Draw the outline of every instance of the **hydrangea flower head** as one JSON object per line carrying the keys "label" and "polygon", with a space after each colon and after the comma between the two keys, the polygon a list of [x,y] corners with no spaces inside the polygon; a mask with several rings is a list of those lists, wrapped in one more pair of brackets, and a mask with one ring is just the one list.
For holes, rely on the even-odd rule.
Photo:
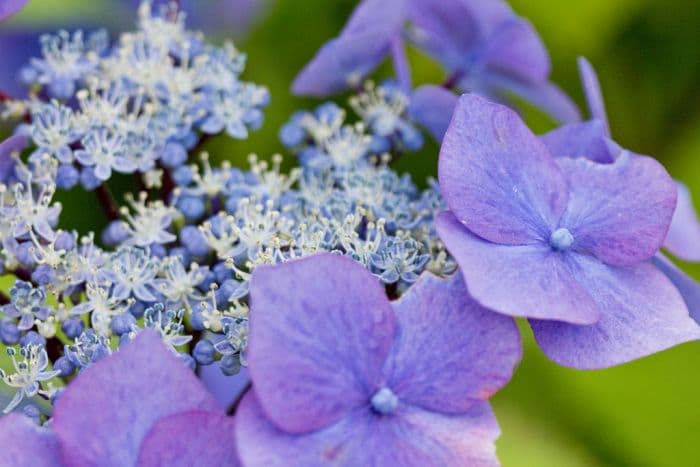
{"label": "hydrangea flower head", "polygon": [[441,214],[437,221],[438,233],[460,265],[470,294],[485,306],[507,315],[531,317],[536,339],[546,354],[558,363],[579,368],[596,368],[619,364],[700,337],[700,328],[691,320],[681,296],[666,277],[649,262],[664,241],[676,202],[676,186],[660,164],[649,157],[622,155],[613,164],[600,164],[581,158],[554,158],[544,144],[532,133],[512,110],[467,94],[461,98],[441,149],[439,165],[440,187],[451,212]]}
{"label": "hydrangea flower head", "polygon": [[15,466],[53,466],[72,467],[92,465],[107,466],[146,466],[169,465],[238,466],[233,435],[233,419],[225,416],[217,403],[196,378],[161,342],[160,336],[144,330],[136,339],[111,356],[104,358],[87,369],[68,385],[56,403],[50,428],[38,428],[26,417],[15,414],[0,419],[0,443],[3,447],[3,458],[12,460]]}
{"label": "hydrangea flower head", "polygon": [[508,381],[521,353],[519,334],[512,319],[487,311],[469,297],[459,274],[445,280],[428,274],[419,279],[399,300],[391,303],[377,279],[355,262],[340,255],[320,254],[281,265],[261,267],[254,272],[251,288],[251,329],[249,357],[253,390],[245,395],[237,414],[236,435],[243,465],[497,465],[493,442],[500,431],[486,400]]}

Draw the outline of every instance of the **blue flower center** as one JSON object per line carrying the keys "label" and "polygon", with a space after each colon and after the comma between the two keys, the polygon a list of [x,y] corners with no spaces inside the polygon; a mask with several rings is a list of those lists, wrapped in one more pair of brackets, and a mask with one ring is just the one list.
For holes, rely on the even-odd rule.
{"label": "blue flower center", "polygon": [[371,405],[374,411],[380,414],[386,415],[393,413],[397,408],[399,400],[397,396],[387,387],[383,387],[377,391],[371,399]]}
{"label": "blue flower center", "polygon": [[556,250],[562,251],[566,250],[571,247],[574,241],[574,237],[568,229],[564,228],[558,228],[551,234],[549,239],[549,243],[552,248]]}

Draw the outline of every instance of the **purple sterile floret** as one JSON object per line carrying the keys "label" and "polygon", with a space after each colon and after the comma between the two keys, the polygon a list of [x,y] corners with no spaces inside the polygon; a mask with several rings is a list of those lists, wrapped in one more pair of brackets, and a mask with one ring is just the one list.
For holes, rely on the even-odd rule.
{"label": "purple sterile floret", "polygon": [[414,120],[428,130],[433,137],[438,142],[442,140],[450,122],[453,112],[458,100],[458,96],[451,91],[441,86],[429,85],[424,85],[415,89],[411,97],[409,108],[409,113]]}
{"label": "purple sterile floret", "polygon": [[[103,358],[82,372],[66,388],[56,402],[50,431],[27,426],[28,419],[12,415],[0,420],[0,445],[4,458],[15,456],[30,465],[46,465],[72,467],[91,465],[110,466],[147,466],[170,465],[238,466],[232,418],[226,416],[216,401],[177,356],[165,346],[157,333],[143,330],[135,339],[110,356]],[[11,439],[4,434],[7,429],[14,430]],[[28,442],[36,447],[31,449],[27,447]]]}
{"label": "purple sterile floret", "polygon": [[323,46],[312,60],[297,76],[292,86],[292,91],[296,94],[323,97],[360,85],[365,77],[378,66],[390,51],[393,39],[399,36],[404,18],[404,0],[364,0],[355,10],[340,35]]}
{"label": "purple sterile floret", "polygon": [[450,211],[437,218],[438,233],[459,264],[470,294],[483,305],[506,315],[532,317],[536,338],[547,355],[558,363],[583,369],[616,365],[700,336],[700,329],[688,316],[688,311],[678,291],[662,273],[648,262],[663,243],[676,203],[676,186],[661,165],[649,157],[623,154],[610,164],[598,164],[583,158],[554,158],[544,143],[535,136],[512,110],[467,94],[460,99],[440,152],[439,175],[441,190]]}
{"label": "purple sterile floret", "polygon": [[[624,154],[637,155],[622,148],[612,140],[601,87],[596,73],[591,64],[584,58],[579,58],[578,65],[591,119],[585,122],[565,125],[542,136],[541,139],[555,156],[574,157],[581,157],[602,163],[611,163]],[[700,261],[700,223],[687,188],[682,183],[677,182],[678,202],[663,246],[675,256],[688,261]]]}
{"label": "purple sterile floret", "polygon": [[426,273],[396,302],[390,303],[378,279],[355,261],[340,255],[320,254],[300,260],[255,269],[251,285],[251,318],[248,357],[253,390],[245,395],[237,414],[236,433],[240,458],[244,465],[424,465],[497,465],[493,443],[500,431],[486,399],[509,381],[522,350],[515,321],[479,306],[468,294],[459,274],[445,280]]}

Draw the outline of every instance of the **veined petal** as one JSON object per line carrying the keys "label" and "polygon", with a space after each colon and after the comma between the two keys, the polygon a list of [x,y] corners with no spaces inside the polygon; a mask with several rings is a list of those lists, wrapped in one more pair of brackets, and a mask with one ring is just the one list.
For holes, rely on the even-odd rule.
{"label": "veined petal", "polygon": [[465,412],[471,407],[487,399],[509,381],[522,353],[520,335],[514,320],[483,307],[470,297],[459,273],[445,280],[425,272],[393,305],[397,318],[397,337],[385,368],[391,390],[404,402],[435,412],[458,414]]}
{"label": "veined petal", "polygon": [[221,411],[220,407],[195,376],[174,353],[167,349],[157,334],[149,331],[143,331],[131,342],[111,356],[104,358],[83,371],[67,388],[58,400],[55,406],[52,426],[61,443],[64,461],[71,465],[98,465],[106,467],[132,465],[136,462],[141,442],[156,421],[168,415],[189,410]]}
{"label": "veined petal", "polygon": [[546,239],[566,206],[566,182],[555,161],[545,146],[526,126],[513,110],[472,95],[464,95],[460,99],[442,145],[439,162],[439,178],[441,191],[451,211],[473,233],[492,242],[506,244],[532,244]]}
{"label": "veined petal", "polygon": [[658,251],[666,236],[676,202],[676,186],[663,167],[656,161],[645,156],[623,154],[612,164],[599,164],[580,158],[576,159],[562,158],[557,159],[569,183],[569,203],[559,225],[568,229],[574,236],[574,249],[589,252],[608,264],[623,265],[634,264],[650,258]]}
{"label": "veined petal", "polygon": [[554,156],[575,158],[582,157],[598,163],[613,163],[618,153],[612,154],[610,146],[605,134],[605,127],[602,121],[596,120],[592,120],[580,123],[574,123],[562,126],[543,135],[540,138],[547,146]]}
{"label": "veined petal", "polygon": [[500,313],[512,316],[533,317],[539,319],[563,321],[580,324],[594,324],[600,317],[599,307],[585,289],[571,274],[569,253],[553,251],[548,245],[507,246],[491,243],[476,236],[458,222],[451,213],[441,213],[436,219],[438,234],[460,266],[470,295],[484,306]]}
{"label": "veined petal", "polygon": [[0,446],[2,446],[2,464],[14,467],[58,467],[64,465],[59,458],[59,441],[52,432],[45,428],[38,427],[29,417],[14,412],[0,417]]}
{"label": "veined petal", "polygon": [[678,268],[669,260],[661,254],[657,254],[652,260],[653,264],[673,283],[680,293],[688,309],[690,315],[700,326],[700,284]]}
{"label": "veined petal", "polygon": [[608,266],[590,257],[581,256],[576,259],[582,267],[577,279],[584,285],[601,309],[601,318],[596,324],[585,326],[556,322],[530,320],[536,340],[546,355],[555,362],[565,366],[582,369],[593,369],[614,366],[652,354],[687,341],[700,339],[700,327],[689,317],[687,307],[678,291],[662,272],[648,262],[623,267]]}
{"label": "veined petal", "polygon": [[605,108],[604,99],[598,77],[594,69],[585,57],[578,57],[578,63],[579,71],[583,86],[585,96],[591,117],[593,119],[599,120],[603,125],[605,136],[610,136],[610,132],[608,120]]}
{"label": "veined petal", "polygon": [[437,414],[408,406],[402,407],[396,415],[382,417],[374,414],[368,409],[355,412],[327,428],[304,435],[294,435],[281,431],[268,421],[254,394],[250,392],[243,400],[237,414],[236,433],[240,458],[244,465],[286,466],[369,466],[426,467],[452,465],[497,466],[494,441],[501,433],[488,403],[480,403],[464,414],[458,415]]}
{"label": "veined petal", "polygon": [[156,422],[146,435],[141,445],[137,465],[141,467],[158,467],[162,466],[175,467],[186,467],[190,466],[205,467],[235,467],[240,465],[235,447],[235,429],[234,418],[220,413],[203,411],[187,411],[165,417]]}
{"label": "veined petal", "polygon": [[370,272],[352,259],[336,254],[320,254],[274,266],[263,266],[255,269],[251,284],[250,340],[248,354],[250,375],[261,404],[271,420],[285,431],[300,433],[322,428],[342,418],[355,407],[367,404],[382,378],[382,367],[394,338],[394,315],[384,289]]}
{"label": "veined petal", "polygon": [[520,18],[514,17],[500,25],[486,44],[483,54],[483,60],[488,66],[520,79],[534,82],[547,81],[551,71],[551,65],[547,51],[541,39],[530,22]]}
{"label": "veined petal", "polygon": [[693,205],[690,192],[686,186],[680,182],[676,182],[678,198],[677,203],[665,241],[663,246],[675,256],[687,261],[700,261],[700,221]]}

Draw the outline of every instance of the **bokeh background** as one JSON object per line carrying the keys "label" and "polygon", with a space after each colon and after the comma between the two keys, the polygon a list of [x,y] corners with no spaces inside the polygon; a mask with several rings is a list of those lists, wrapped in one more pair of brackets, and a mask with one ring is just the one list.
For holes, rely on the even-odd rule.
{"label": "bokeh background", "polygon": [[[525,338],[524,359],[512,383],[494,398],[494,406],[504,432],[497,446],[504,467],[633,466],[700,466],[700,342],[690,343],[618,368],[583,372],[564,369],[548,361],[535,346],[527,326],[522,326]],[[662,160],[673,176],[687,183],[700,205],[700,0],[588,0],[576,2],[556,0],[511,0],[514,9],[534,23],[551,51],[554,78],[579,104],[584,104],[575,62],[578,55],[587,56],[597,68],[602,83],[614,137],[623,146]],[[189,0],[192,22],[217,41],[229,36],[249,56],[246,78],[269,87],[273,97],[263,129],[246,141],[214,140],[207,146],[213,157],[244,165],[247,154],[253,152],[265,157],[282,150],[276,132],[294,110],[313,107],[320,102],[292,97],[288,90],[294,75],[323,43],[339,31],[356,2],[352,0]],[[10,89],[13,72],[36,48],[36,35],[62,27],[92,29],[103,26],[115,32],[132,25],[136,0],[31,0],[25,11],[0,27],[0,89]],[[84,232],[104,223],[101,211],[89,196],[65,193],[63,224]],[[419,154],[403,158],[397,170],[410,172],[419,184],[436,172],[437,146],[430,144]],[[438,67],[418,54],[411,55],[416,82],[440,82],[444,76]],[[535,112],[526,113],[527,120],[538,133],[553,127],[551,123]],[[700,266],[681,264],[699,279]],[[235,10],[220,9],[226,1],[236,6]]]}

